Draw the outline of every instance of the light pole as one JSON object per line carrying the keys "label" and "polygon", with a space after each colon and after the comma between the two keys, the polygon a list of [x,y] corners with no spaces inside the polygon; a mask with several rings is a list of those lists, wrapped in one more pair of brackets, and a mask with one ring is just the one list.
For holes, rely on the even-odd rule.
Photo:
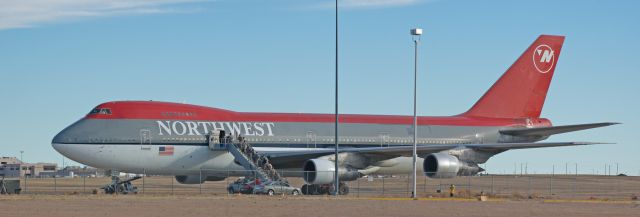
{"label": "light pole", "polygon": [[417,117],[417,77],[418,55],[418,46],[420,39],[421,34],[422,36],[422,29],[418,28],[413,28],[415,29],[411,29],[411,33],[414,43],[414,83],[413,106],[413,146],[412,157],[413,155],[412,164],[412,198],[417,199],[417,195],[416,193],[417,189],[416,184],[417,186],[417,171],[416,173],[417,167]]}
{"label": "light pole", "polygon": [[22,149],[20,152],[20,160],[23,164],[24,163],[23,159],[23,155],[24,151]]}
{"label": "light pole", "polygon": [[336,0],[335,3],[335,127],[334,125],[335,133],[334,131],[335,139],[335,166],[334,171],[335,169],[334,180],[334,193],[336,197],[339,195],[339,161],[338,157],[339,157],[338,151],[339,147],[338,132],[338,123],[339,119],[338,110],[338,0]]}

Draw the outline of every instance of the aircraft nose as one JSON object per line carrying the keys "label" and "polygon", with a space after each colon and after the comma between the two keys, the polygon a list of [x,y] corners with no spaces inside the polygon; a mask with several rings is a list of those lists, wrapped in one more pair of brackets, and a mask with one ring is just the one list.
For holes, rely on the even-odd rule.
{"label": "aircraft nose", "polygon": [[72,138],[76,137],[75,134],[76,129],[75,126],[78,123],[74,123],[63,130],[54,136],[51,143],[53,148],[60,153],[68,157],[67,155],[69,146],[73,144],[75,142]]}
{"label": "aircraft nose", "polygon": [[52,146],[54,149],[55,150],[61,154],[68,157],[69,152],[68,151],[69,145],[71,144],[66,144],[64,139],[65,137],[63,132],[62,132],[57,135],[56,135],[52,141]]}
{"label": "aircraft nose", "polygon": [[64,136],[65,138],[64,131],[63,131],[59,133],[52,139],[52,145],[54,148],[55,150],[56,145],[54,144],[59,144],[64,142]]}
{"label": "aircraft nose", "polygon": [[54,142],[56,141],[52,142],[52,146],[54,149],[55,150],[58,152],[62,154],[63,153],[62,150],[62,145],[64,144],[56,143]]}

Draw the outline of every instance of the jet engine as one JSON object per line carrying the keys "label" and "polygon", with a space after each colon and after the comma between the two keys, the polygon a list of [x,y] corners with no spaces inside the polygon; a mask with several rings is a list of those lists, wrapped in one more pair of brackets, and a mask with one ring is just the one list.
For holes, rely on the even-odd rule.
{"label": "jet engine", "polygon": [[423,163],[423,170],[426,176],[430,178],[453,178],[457,176],[467,176],[474,175],[485,170],[475,163],[467,162],[459,160],[456,156],[451,155],[444,153],[434,153],[427,156],[426,157]]}
{"label": "jet engine", "polygon": [[181,184],[200,184],[204,182],[207,178],[206,176],[194,175],[183,175],[181,176],[175,176],[176,181]]}
{"label": "jet engine", "polygon": [[[311,184],[330,184],[334,182],[335,166],[335,162],[323,159],[311,159],[306,161],[303,167],[304,174],[303,177],[306,183]],[[339,167],[339,177],[340,181],[352,181],[359,178],[363,175],[355,169],[348,167]]]}

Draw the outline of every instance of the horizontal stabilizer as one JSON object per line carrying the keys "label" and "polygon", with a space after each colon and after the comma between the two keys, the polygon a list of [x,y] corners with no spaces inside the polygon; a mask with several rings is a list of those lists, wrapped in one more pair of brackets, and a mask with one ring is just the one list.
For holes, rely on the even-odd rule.
{"label": "horizontal stabilizer", "polygon": [[508,135],[517,136],[548,136],[556,134],[564,133],[595,128],[619,124],[619,123],[606,122],[604,123],[595,123],[587,124],[571,125],[559,126],[545,127],[529,128],[515,129],[501,130],[500,133]]}

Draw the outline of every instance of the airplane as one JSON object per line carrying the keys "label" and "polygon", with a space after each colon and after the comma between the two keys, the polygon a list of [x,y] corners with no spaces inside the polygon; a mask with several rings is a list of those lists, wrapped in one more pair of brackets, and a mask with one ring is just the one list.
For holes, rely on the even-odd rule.
{"label": "airplane", "polygon": [[[227,150],[211,150],[208,144],[211,133],[223,131],[234,136],[242,136],[260,153],[268,157],[275,168],[286,171],[301,171],[282,174],[286,176],[300,176],[304,173],[305,187],[316,187],[333,183],[336,160],[334,156],[334,114],[273,113],[239,112],[216,108],[178,103],[150,101],[114,101],[98,105],[85,116],[60,132],[52,140],[53,148],[68,158],[89,166],[126,172],[175,176],[177,182],[185,184],[198,184],[207,181],[219,181],[233,175],[247,175],[244,169]],[[609,122],[559,126],[553,126],[550,120],[540,116],[565,36],[540,35],[477,102],[466,112],[454,116],[440,117],[421,116],[417,118],[418,169],[430,178],[449,178],[475,175],[485,170],[479,166],[496,154],[515,149],[520,149],[598,144],[587,142],[541,142],[552,135],[618,124]],[[374,174],[388,175],[412,173],[413,116],[341,114],[339,118],[339,174],[341,193],[348,186],[343,182]]]}

